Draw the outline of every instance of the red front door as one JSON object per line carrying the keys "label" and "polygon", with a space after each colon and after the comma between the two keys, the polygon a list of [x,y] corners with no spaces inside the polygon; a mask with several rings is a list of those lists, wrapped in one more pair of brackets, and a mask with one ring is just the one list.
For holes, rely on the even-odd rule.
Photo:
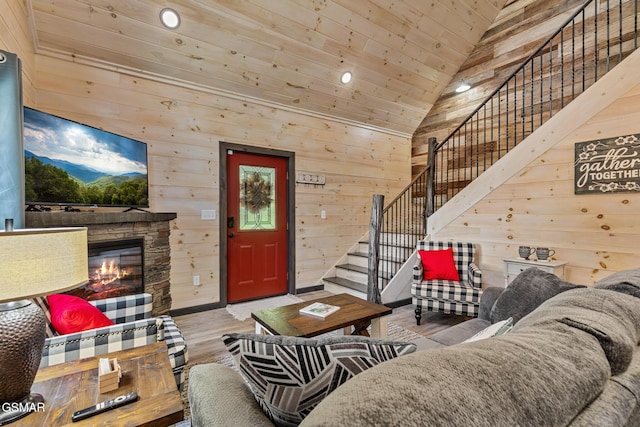
{"label": "red front door", "polygon": [[227,300],[230,303],[287,293],[288,288],[287,281],[288,238],[287,225],[287,158],[236,152],[229,150],[227,156]]}

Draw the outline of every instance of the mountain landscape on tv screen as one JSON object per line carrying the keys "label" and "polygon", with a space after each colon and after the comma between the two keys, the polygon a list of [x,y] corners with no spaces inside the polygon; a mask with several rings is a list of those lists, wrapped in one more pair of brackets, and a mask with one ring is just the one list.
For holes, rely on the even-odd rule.
{"label": "mountain landscape on tv screen", "polygon": [[100,178],[111,176],[107,174],[85,166],[76,164],[62,160],[57,160],[46,157],[36,155],[25,149],[25,159],[35,158],[39,160],[44,164],[52,165],[67,172],[70,176],[75,178],[86,184],[87,184]]}
{"label": "mountain landscape on tv screen", "polygon": [[36,155],[25,149],[25,198],[28,203],[80,204],[95,205],[148,206],[147,176],[143,174],[134,172],[117,175],[112,175],[81,165],[62,160],[58,160]]}

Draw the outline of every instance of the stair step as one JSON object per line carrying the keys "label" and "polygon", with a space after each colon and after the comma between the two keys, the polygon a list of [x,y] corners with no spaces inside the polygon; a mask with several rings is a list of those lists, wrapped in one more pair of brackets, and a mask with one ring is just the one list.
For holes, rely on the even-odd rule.
{"label": "stair step", "polygon": [[336,285],[355,290],[356,291],[364,293],[366,296],[367,290],[367,285],[353,281],[348,279],[337,277],[326,277],[322,280],[332,283]]}
{"label": "stair step", "polygon": [[[399,258],[407,259],[408,257],[415,248],[407,246],[397,246],[381,245],[380,250],[380,257],[383,259],[401,259]],[[368,244],[360,242],[359,248],[356,250],[357,252],[368,253]]]}
{"label": "stair step", "polygon": [[[382,256],[381,254],[380,259],[380,261],[384,261],[398,263],[402,263],[405,261],[399,257]],[[359,257],[368,258],[368,252],[357,251],[355,252],[349,252],[348,255]]]}
{"label": "stair step", "polygon": [[[336,268],[358,273],[364,274],[365,276],[368,275],[368,267],[365,267],[352,264],[339,264],[341,265],[336,265]],[[393,276],[392,275],[385,272],[384,271],[382,277],[385,279],[389,279]]]}
{"label": "stair step", "polygon": [[341,265],[336,265],[336,268],[338,268],[350,271],[354,271],[359,273],[368,274],[368,268],[366,267],[360,266],[353,264],[339,264]]}
{"label": "stair step", "polygon": [[[395,242],[391,241],[385,242],[386,241],[382,241],[380,242],[381,246],[385,246],[398,248],[409,249],[414,249],[414,246],[409,244],[405,244],[401,242]],[[357,242],[362,246],[364,245],[364,246],[368,247],[370,241],[366,240],[361,240]]]}

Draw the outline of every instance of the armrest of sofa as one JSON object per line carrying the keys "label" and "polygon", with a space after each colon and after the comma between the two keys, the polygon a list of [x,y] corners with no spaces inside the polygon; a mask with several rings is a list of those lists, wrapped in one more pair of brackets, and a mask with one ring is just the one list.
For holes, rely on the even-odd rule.
{"label": "armrest of sofa", "polygon": [[259,406],[248,386],[239,373],[227,366],[221,364],[211,363],[193,366],[189,372],[188,400],[190,404],[191,418],[193,427],[206,426],[219,426],[224,427],[233,425],[238,427],[267,426],[273,426],[273,424]]}
{"label": "armrest of sofa", "polygon": [[424,277],[424,273],[422,261],[420,257],[418,256],[416,261],[413,267],[413,283],[417,284],[421,283]]}
{"label": "armrest of sofa", "polygon": [[151,295],[147,293],[108,298],[90,301],[89,302],[103,312],[106,316],[117,324],[126,323],[151,318],[153,304]]}
{"label": "armrest of sofa", "polygon": [[179,389],[181,389],[185,379],[185,367],[188,362],[188,354],[186,342],[175,322],[170,316],[163,315],[158,318],[163,322],[159,332],[159,340],[164,340],[167,346],[170,363]]}
{"label": "armrest of sofa", "polygon": [[482,282],[482,273],[478,266],[472,262],[468,266],[468,283],[472,286],[476,288],[481,288]]}
{"label": "armrest of sofa", "polygon": [[484,320],[490,321],[490,312],[499,296],[504,292],[505,288],[499,287],[489,287],[483,290],[480,302],[478,318]]}
{"label": "armrest of sofa", "polygon": [[40,367],[50,366],[82,358],[106,354],[112,352],[152,344],[158,341],[158,332],[161,327],[162,320],[158,318],[153,318],[99,328],[77,333],[57,336],[45,339],[44,347]]}

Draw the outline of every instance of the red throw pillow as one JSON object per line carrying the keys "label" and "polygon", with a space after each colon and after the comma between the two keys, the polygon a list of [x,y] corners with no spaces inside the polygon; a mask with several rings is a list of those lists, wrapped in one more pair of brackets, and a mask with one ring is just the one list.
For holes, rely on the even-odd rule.
{"label": "red throw pillow", "polygon": [[445,250],[418,251],[420,257],[422,261],[424,273],[424,280],[442,280],[461,281],[453,258],[453,248],[449,248]]}
{"label": "red throw pillow", "polygon": [[101,327],[114,325],[113,321],[107,317],[97,308],[85,300],[75,296],[63,294],[54,294],[47,297],[50,309],[51,318],[51,322],[56,331],[60,334],[67,334],[74,333]]}

